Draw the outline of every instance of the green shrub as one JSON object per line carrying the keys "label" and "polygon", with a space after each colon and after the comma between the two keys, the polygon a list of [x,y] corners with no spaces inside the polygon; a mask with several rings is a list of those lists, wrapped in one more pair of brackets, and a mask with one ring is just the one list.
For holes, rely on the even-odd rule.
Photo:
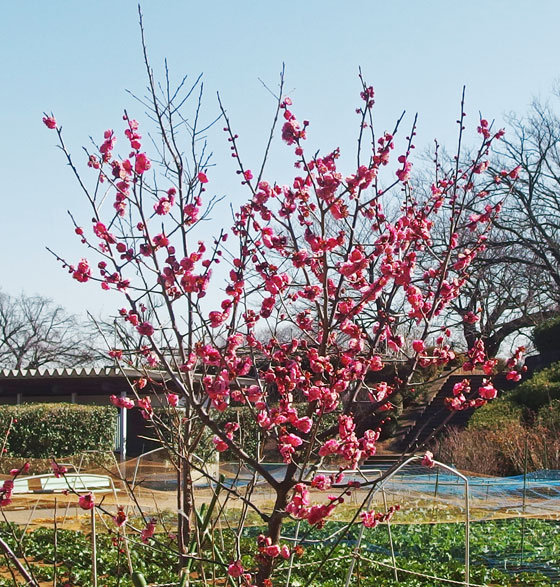
{"label": "green shrub", "polygon": [[533,329],[533,340],[537,349],[542,353],[546,353],[548,351],[560,349],[560,316],[548,320]]}
{"label": "green shrub", "polygon": [[560,399],[560,363],[553,363],[551,366],[536,373],[532,377],[521,384],[513,391],[510,393],[510,397],[517,403],[527,407],[534,411],[537,411],[552,400],[556,399]]}
{"label": "green shrub", "polygon": [[97,406],[60,403],[62,404],[26,404],[15,406],[0,406],[0,442],[5,443],[5,455],[14,457],[33,458],[63,457],[90,450],[110,451],[114,449],[117,411],[113,406]]}
{"label": "green shrub", "polygon": [[502,397],[487,404],[476,410],[470,419],[468,425],[469,429],[496,431],[511,424],[517,424],[521,423],[524,413],[523,407],[515,403],[508,397]]}

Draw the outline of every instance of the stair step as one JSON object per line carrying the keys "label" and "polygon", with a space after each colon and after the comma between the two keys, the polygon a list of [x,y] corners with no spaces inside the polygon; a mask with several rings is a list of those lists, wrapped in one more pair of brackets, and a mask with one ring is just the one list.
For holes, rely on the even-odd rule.
{"label": "stair step", "polygon": [[[417,435],[414,445],[418,446],[426,440],[437,430],[441,427],[443,423],[448,417],[450,412],[446,405],[446,398],[452,397],[453,387],[459,382],[466,378],[470,380],[471,390],[475,391],[481,386],[485,376],[478,374],[469,376],[463,374],[459,375],[450,375],[442,384],[438,392],[433,396],[431,401],[418,416],[415,423],[409,427],[402,440],[401,447],[406,448]],[[475,409],[456,411],[448,424],[463,427],[467,424]],[[410,450],[415,450],[413,445]]]}

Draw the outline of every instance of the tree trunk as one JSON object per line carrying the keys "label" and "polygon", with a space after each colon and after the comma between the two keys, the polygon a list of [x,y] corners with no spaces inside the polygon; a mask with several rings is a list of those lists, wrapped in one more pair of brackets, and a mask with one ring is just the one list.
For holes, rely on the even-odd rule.
{"label": "tree trunk", "polygon": [[193,487],[190,463],[190,454],[188,454],[189,440],[191,431],[190,426],[190,418],[187,417],[185,423],[183,432],[184,436],[180,445],[180,452],[178,476],[178,491],[177,495],[178,521],[177,531],[178,535],[179,565],[181,569],[186,566],[188,558],[188,552],[192,535],[192,523],[194,502],[193,497]]}
{"label": "tree trunk", "polygon": [[[273,512],[268,523],[267,537],[271,538],[272,544],[279,544],[281,529],[285,515],[285,509],[288,502],[287,498],[289,489],[283,485],[278,490]],[[273,569],[274,559],[265,555],[263,555],[256,578],[256,584],[261,587],[265,586],[265,580],[270,578]]]}
{"label": "tree trunk", "polygon": [[182,459],[181,475],[182,473],[182,501],[181,508],[183,512],[181,530],[181,541],[183,545],[181,568],[186,565],[186,555],[191,541],[192,533],[193,496],[193,488],[191,470],[189,461],[186,457]]}

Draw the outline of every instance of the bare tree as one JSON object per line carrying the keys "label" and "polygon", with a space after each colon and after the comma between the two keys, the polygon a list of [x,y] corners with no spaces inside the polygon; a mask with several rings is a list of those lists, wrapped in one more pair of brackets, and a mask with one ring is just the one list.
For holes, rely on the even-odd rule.
{"label": "bare tree", "polygon": [[[472,232],[472,220],[479,217],[481,205],[499,210],[492,232],[484,243],[479,243],[479,251],[470,265],[468,275],[459,295],[448,307],[448,312],[455,315],[455,325],[462,331],[465,347],[470,350],[478,340],[483,340],[489,356],[497,356],[505,340],[521,333],[527,334],[530,329],[558,313],[560,299],[560,120],[552,107],[535,102],[526,117],[510,117],[510,128],[500,143],[500,149],[482,160],[473,177],[472,199],[467,205],[472,213],[458,229],[457,239],[465,249],[472,249],[478,239]],[[444,233],[449,219],[442,214],[434,231],[437,239],[440,230]],[[430,184],[423,181],[417,187],[422,191],[429,189]],[[460,162],[465,167],[472,163],[472,158],[468,156]],[[443,153],[439,158],[448,162],[451,157]]]}
{"label": "bare tree", "polygon": [[[520,327],[533,325],[558,312],[560,300],[560,119],[551,106],[535,102],[526,117],[511,117],[510,124],[514,131],[502,144],[502,151],[487,171],[492,181],[487,198],[493,201],[503,199],[502,209],[496,222],[496,228],[487,243],[486,267],[495,274],[497,266],[502,277],[507,276],[508,287],[502,290],[511,300],[512,292],[517,292],[516,303],[511,304],[517,311],[512,317]],[[513,166],[514,170],[508,173],[502,170]],[[506,192],[511,194],[504,198]]]}
{"label": "bare tree", "polygon": [[[560,291],[560,120],[551,107],[534,103],[528,116],[524,118],[512,118],[511,123],[515,133],[513,138],[503,142],[504,150],[498,163],[490,167],[490,173],[495,177],[494,188],[490,193],[491,197],[500,197],[504,190],[511,190],[512,196],[505,200],[497,225],[500,230],[498,245],[522,245],[523,255],[515,254],[509,261],[536,269],[549,277],[551,288],[546,295],[557,304]],[[502,166],[516,164],[517,170],[513,177],[501,171]],[[497,239],[492,239],[489,245],[494,246]],[[517,182],[511,185],[518,174]]]}
{"label": "bare tree", "polygon": [[86,345],[86,329],[74,315],[70,315],[62,308],[49,299],[41,296],[27,296],[23,294],[16,297],[0,292],[0,368],[33,369],[44,367],[72,367],[91,363],[94,355]]}
{"label": "bare tree", "polygon": [[499,237],[494,236],[494,243],[476,259],[472,265],[469,277],[465,283],[460,295],[451,306],[452,311],[456,313],[462,330],[466,346],[469,350],[479,340],[483,340],[488,356],[496,357],[500,351],[502,345],[509,337],[524,333],[557,313],[557,303],[550,298],[550,282],[548,276],[529,264],[523,264],[522,260],[526,258],[527,252],[522,245],[510,245],[498,248]]}

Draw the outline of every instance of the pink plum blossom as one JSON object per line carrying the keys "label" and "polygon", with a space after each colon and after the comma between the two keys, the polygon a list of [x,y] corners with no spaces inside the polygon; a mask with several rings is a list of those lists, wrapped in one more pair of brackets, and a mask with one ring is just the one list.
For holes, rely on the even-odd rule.
{"label": "pink plum blossom", "polygon": [[43,122],[47,128],[51,129],[55,129],[57,125],[57,123],[55,119],[52,115],[50,116],[45,115],[43,118]]}
{"label": "pink plum blossom", "polygon": [[234,578],[237,578],[242,576],[245,570],[241,562],[242,561],[236,560],[238,561],[231,562],[228,566],[228,575]]}
{"label": "pink plum blossom", "polygon": [[95,504],[94,496],[90,491],[89,493],[81,495],[78,500],[80,508],[84,509],[85,510],[90,510],[94,508]]}
{"label": "pink plum blossom", "polygon": [[422,465],[423,465],[429,468],[434,468],[435,464],[432,451],[426,451],[422,459]]}

